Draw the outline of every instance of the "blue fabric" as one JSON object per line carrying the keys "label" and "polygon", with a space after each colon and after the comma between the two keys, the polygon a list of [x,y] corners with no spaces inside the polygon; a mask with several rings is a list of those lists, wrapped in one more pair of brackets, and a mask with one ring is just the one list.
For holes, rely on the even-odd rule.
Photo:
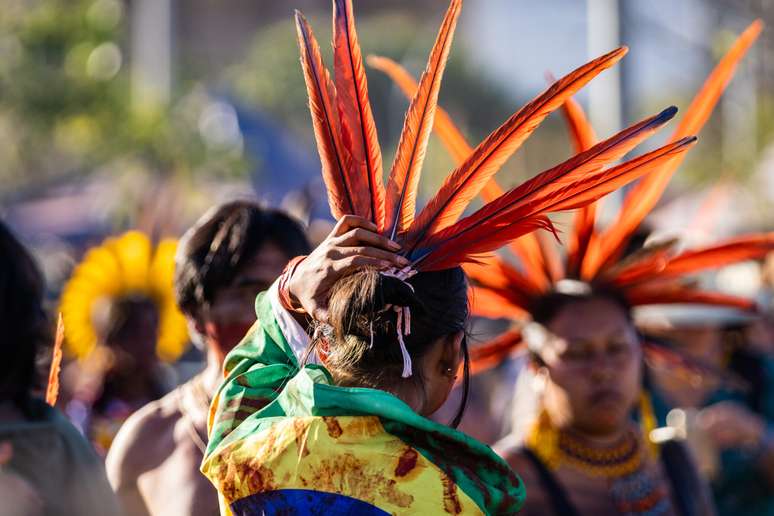
{"label": "blue fabric", "polygon": [[388,513],[366,502],[339,494],[300,489],[282,489],[252,495],[233,502],[230,506],[234,516],[244,516],[260,514],[268,516],[277,515],[290,516],[294,515],[327,516],[339,515],[346,516],[388,516]]}

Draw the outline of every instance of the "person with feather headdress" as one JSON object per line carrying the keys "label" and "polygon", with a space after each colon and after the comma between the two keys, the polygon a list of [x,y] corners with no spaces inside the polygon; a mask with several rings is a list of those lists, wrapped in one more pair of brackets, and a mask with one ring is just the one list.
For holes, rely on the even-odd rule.
{"label": "person with feather headdress", "polygon": [[[472,370],[481,371],[498,364],[524,344],[529,347],[529,370],[537,374],[523,374],[515,398],[518,420],[512,434],[496,447],[532,488],[525,509],[526,513],[585,514],[711,514],[710,498],[682,446],[671,442],[657,448],[647,442],[656,419],[648,396],[640,396],[643,353],[676,361],[680,358],[652,345],[643,348],[632,319],[633,305],[685,303],[728,306],[749,310],[755,306],[748,300],[700,290],[683,276],[738,261],[763,257],[774,248],[774,234],[747,235],[703,249],[676,252],[672,241],[632,252],[630,243],[642,220],[655,205],[682,158],[678,156],[641,180],[627,195],[615,223],[604,231],[597,231],[595,205],[590,204],[577,212],[564,259],[548,240],[530,233],[510,246],[522,262],[521,270],[500,257],[465,267],[474,284],[471,297],[473,313],[487,317],[512,319],[523,325],[472,351]],[[670,141],[674,141],[701,130],[738,63],[762,30],[758,20],[743,33],[705,83]],[[563,110],[569,122],[576,151],[584,152],[599,144],[578,103],[567,98]],[[446,114],[436,118],[436,130],[455,160],[463,160],[471,148]],[[389,74],[408,96],[413,95],[417,84],[399,65],[384,58],[373,58],[371,64]],[[630,414],[639,399],[641,429],[631,421]],[[499,195],[500,188],[492,181],[482,193],[483,197]],[[768,444],[765,438],[757,444],[765,457]]]}
{"label": "person with feather headdress", "polygon": [[[689,150],[696,138],[686,137],[618,165],[609,166],[665,124],[676,112],[673,107],[630,127],[503,194],[466,218],[463,210],[542,120],[595,76],[622,58],[627,49],[615,49],[566,75],[518,111],[474,149],[446,179],[437,194],[415,215],[419,176],[434,118],[441,79],[462,1],[452,0],[409,109],[386,187],[382,184],[381,155],[369,102],[367,84],[350,0],[333,0],[334,77],[325,69],[311,28],[299,12],[296,23],[313,124],[332,213],[338,222],[330,236],[308,256],[292,260],[283,276],[256,300],[257,323],[225,360],[225,379],[212,403],[208,448],[201,468],[219,491],[222,514],[301,514],[325,512],[368,514],[513,514],[524,503],[524,485],[503,459],[482,443],[427,418],[443,404],[460,374],[463,386],[467,385],[469,365],[465,328],[468,315],[468,285],[461,266],[539,228],[554,229],[546,213],[580,208]],[[464,403],[451,426],[459,422]]]}
{"label": "person with feather headdress", "polygon": [[185,316],[194,343],[207,353],[204,370],[160,399],[146,405],[130,416],[117,434],[106,460],[108,477],[126,512],[133,515],[150,515],[184,514],[188,516],[210,516],[219,512],[216,491],[199,470],[207,442],[207,417],[212,396],[221,379],[223,361],[227,353],[237,345],[256,319],[252,301],[257,293],[265,289],[279,276],[290,259],[310,250],[303,227],[284,212],[264,208],[250,200],[236,200],[213,206],[182,236],[175,255],[174,292],[178,305]]}
{"label": "person with feather headdress", "polygon": [[6,225],[0,220],[0,320],[4,334],[0,342],[0,514],[7,516],[106,516],[121,514],[115,497],[110,489],[101,460],[86,440],[53,404],[57,400],[47,394],[45,402],[40,396],[37,366],[40,352],[49,336],[49,327],[43,304],[45,293],[45,281],[33,257]]}
{"label": "person with feather headdress", "polygon": [[135,411],[147,403],[162,396],[171,389],[173,381],[168,363],[174,362],[184,351],[189,341],[184,317],[176,306],[172,286],[176,240],[167,238],[155,244],[144,232],[132,230],[116,236],[106,238],[100,245],[90,248],[63,287],[60,304],[65,329],[64,351],[68,357],[77,358],[64,366],[62,373],[64,398],[61,402],[68,417],[92,442],[102,457],[106,455],[121,425]]}

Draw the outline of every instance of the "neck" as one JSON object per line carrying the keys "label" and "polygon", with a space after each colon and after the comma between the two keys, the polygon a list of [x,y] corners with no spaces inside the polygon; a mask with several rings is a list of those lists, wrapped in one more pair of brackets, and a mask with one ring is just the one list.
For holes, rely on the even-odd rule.
{"label": "neck", "polygon": [[572,425],[559,430],[569,432],[581,438],[591,447],[605,448],[618,443],[626,433],[628,426],[624,424],[612,430],[603,432],[590,432]]}
{"label": "neck", "polygon": [[202,385],[205,390],[210,396],[214,396],[217,389],[223,378],[222,373],[223,359],[221,354],[210,345],[207,352],[207,359],[205,368],[200,375],[202,379]]}

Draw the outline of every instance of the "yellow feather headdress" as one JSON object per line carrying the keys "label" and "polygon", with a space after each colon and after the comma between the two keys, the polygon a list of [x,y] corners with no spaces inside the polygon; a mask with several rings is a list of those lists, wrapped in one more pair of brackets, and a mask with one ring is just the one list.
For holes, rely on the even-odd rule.
{"label": "yellow feather headdress", "polygon": [[189,340],[184,316],[177,307],[173,291],[174,259],[177,243],[175,239],[164,239],[154,246],[146,235],[138,231],[129,231],[117,237],[108,238],[100,245],[89,250],[63,289],[60,309],[64,320],[65,332],[65,350],[69,355],[84,358],[95,349],[98,339],[93,319],[95,304],[105,300],[115,300],[127,296],[143,296],[153,301],[159,312],[159,323],[156,349],[158,357],[165,362],[173,362],[183,353]]}

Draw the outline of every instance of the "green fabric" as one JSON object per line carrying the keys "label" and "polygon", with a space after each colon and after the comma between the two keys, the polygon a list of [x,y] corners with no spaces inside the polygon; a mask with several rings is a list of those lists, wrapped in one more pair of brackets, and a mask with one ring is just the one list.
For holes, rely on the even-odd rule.
{"label": "green fabric", "polygon": [[386,392],[374,389],[338,387],[332,384],[330,374],[322,366],[308,365],[300,368],[273,315],[268,295],[262,292],[256,300],[257,323],[239,346],[227,356],[224,368],[227,376],[219,391],[206,458],[223,446],[266,428],[281,418],[311,416],[378,416],[386,430],[413,447],[447,474],[486,514],[509,514],[517,512],[523,503],[525,495],[523,484],[509,466],[487,446],[460,432],[420,416],[401,400]]}

